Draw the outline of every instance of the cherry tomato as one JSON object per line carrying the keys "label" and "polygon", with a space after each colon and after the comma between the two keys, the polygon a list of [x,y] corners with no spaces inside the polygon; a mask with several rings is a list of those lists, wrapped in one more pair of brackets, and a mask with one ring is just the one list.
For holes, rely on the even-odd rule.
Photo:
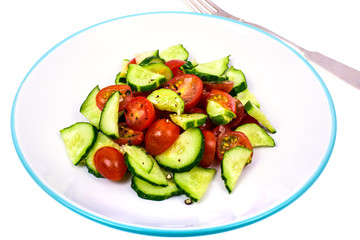
{"label": "cherry tomato", "polygon": [[210,91],[207,97],[208,102],[210,100],[214,101],[218,103],[225,108],[235,113],[236,115],[236,108],[235,101],[233,97],[227,93],[216,89]]}
{"label": "cherry tomato", "polygon": [[125,175],[127,168],[127,166],[124,161],[124,157],[122,153],[115,148],[111,147],[104,147],[97,150],[97,151],[94,156],[94,161],[96,169],[98,170],[103,177],[108,179],[110,180],[117,181],[121,179]]}
{"label": "cherry tomato", "polygon": [[179,74],[183,74],[183,73],[179,68],[185,63],[187,62],[180,60],[170,60],[166,62],[165,61],[165,65],[169,67],[171,70],[173,74],[173,77],[177,76]]}
{"label": "cherry tomato", "polygon": [[141,131],[137,131],[130,129],[132,128],[127,127],[126,123],[119,123],[119,133],[120,137],[117,139],[113,139],[114,141],[115,142],[120,145],[128,144],[133,145],[139,145],[143,142],[144,138],[144,133]]}
{"label": "cherry tomato", "polygon": [[121,95],[119,103],[119,112],[125,109],[132,98],[132,93],[131,88],[127,85],[111,85],[100,90],[96,96],[96,103],[99,109],[102,110],[110,97],[114,92],[119,91]]}
{"label": "cherry tomato", "polygon": [[147,128],[151,125],[155,118],[155,111],[154,107],[151,102],[144,97],[139,96],[132,99],[129,103],[126,109],[125,113],[125,117],[126,123],[130,128],[134,130],[139,131],[143,130]]}
{"label": "cherry tomato", "polygon": [[137,97],[140,96],[147,97],[151,92],[152,91],[149,91],[145,92],[133,92],[133,97]]}
{"label": "cherry tomato", "polygon": [[216,154],[218,159],[221,160],[223,159],[223,156],[225,152],[237,146],[240,146],[253,150],[253,149],[249,140],[245,134],[241,132],[231,131],[227,131],[229,132],[224,132],[219,135],[217,139]]}
{"label": "cherry tomato", "polygon": [[199,166],[206,168],[210,166],[213,162],[215,157],[216,147],[216,140],[215,136],[211,131],[207,130],[201,130],[204,136],[205,142],[204,154],[202,159],[200,163],[199,162]]}
{"label": "cherry tomato", "polygon": [[198,102],[197,107],[201,108],[205,108],[205,107],[207,103],[207,97],[209,93],[210,92],[206,91],[207,90],[203,88],[203,89],[199,103]]}
{"label": "cherry tomato", "polygon": [[231,128],[227,125],[219,125],[215,127],[212,131],[212,133],[216,136],[214,137],[218,138],[218,136],[222,133],[231,131]]}
{"label": "cherry tomato", "polygon": [[[209,130],[213,129],[214,125],[208,117],[207,118],[205,124],[204,124],[198,127],[202,130]],[[206,114],[207,116],[207,112],[204,109],[196,107],[189,110],[189,113],[199,113]]]}
{"label": "cherry tomato", "polygon": [[241,102],[241,101],[236,98],[233,98],[235,102],[236,106],[236,118],[232,119],[232,121],[231,122],[227,124],[230,128],[234,128],[238,127],[240,123],[244,117],[245,113],[244,107]]}
{"label": "cherry tomato", "polygon": [[148,129],[145,135],[145,149],[152,155],[157,155],[162,153],[172,145],[176,140],[179,136],[180,132],[180,128],[169,120],[167,119],[160,119],[153,123]]}
{"label": "cherry tomato", "polygon": [[134,58],[132,59],[128,62],[128,66],[130,64],[137,64],[136,61],[136,59]]}
{"label": "cherry tomato", "polygon": [[184,112],[188,112],[191,109],[197,105],[200,100],[203,88],[202,80],[196,76],[191,74],[181,74],[183,75],[178,75],[169,81],[164,87],[165,88],[171,89],[177,93],[178,93],[180,97],[184,100],[185,105]]}
{"label": "cherry tomato", "polygon": [[211,90],[215,89],[220,90],[224,92],[228,93],[232,90],[234,83],[235,82],[229,81],[225,81],[213,82],[209,82],[203,81],[203,85],[204,89],[205,89],[210,92]]}

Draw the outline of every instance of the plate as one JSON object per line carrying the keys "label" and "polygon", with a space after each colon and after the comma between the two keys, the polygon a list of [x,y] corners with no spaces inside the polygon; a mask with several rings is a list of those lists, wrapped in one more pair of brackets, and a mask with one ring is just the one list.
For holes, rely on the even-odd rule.
{"label": "plate", "polygon": [[[323,81],[309,63],[291,48],[279,40],[255,28],[233,20],[207,15],[179,12],[159,12],[133,15],[109,20],[89,27],[70,36],[59,43],[42,56],[29,71],[20,86],[14,100],[11,118],[11,127],[14,145],[22,163],[35,182],[55,200],[77,213],[102,224],[121,230],[149,235],[166,236],[192,236],[217,233],[249,225],[274,214],[290,204],[300,196],[315,182],[328,162],[335,142],[336,128],[336,115],[331,97]],[[179,196],[163,201],[150,201],[139,198],[130,187],[130,177],[120,182],[111,182],[105,179],[99,179],[88,173],[86,167],[73,166],[66,153],[59,130],[79,121],[87,121],[79,112],[80,106],[90,91],[97,85],[103,87],[113,84],[116,75],[120,70],[121,60],[140,52],[166,48],[181,43],[190,53],[190,59],[195,59],[199,62],[208,62],[231,54],[231,65],[242,70],[246,76],[249,90],[255,94],[263,111],[277,131],[273,136],[277,146],[273,148],[255,148],[253,162],[245,168],[233,192],[228,194],[221,179],[219,168],[204,197],[197,203],[190,205],[184,204],[185,196]],[[164,28],[164,22],[171,23],[171,29]]]}

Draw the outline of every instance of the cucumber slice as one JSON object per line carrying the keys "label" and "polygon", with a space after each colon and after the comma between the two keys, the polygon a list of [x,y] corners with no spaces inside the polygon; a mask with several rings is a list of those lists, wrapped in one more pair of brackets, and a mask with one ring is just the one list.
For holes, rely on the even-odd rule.
{"label": "cucumber slice", "polygon": [[119,111],[119,103],[121,95],[117,90],[116,92],[112,94],[106,103],[102,112],[99,125],[99,129],[106,135],[112,138],[119,138],[119,130],[118,126],[119,114],[122,115]]}
{"label": "cucumber slice", "polygon": [[[124,156],[125,162],[128,167],[128,169],[133,175],[153,185],[160,186],[167,186],[167,181],[166,177],[161,169],[151,155],[147,154],[143,148],[132,146],[127,147],[133,149],[127,151]],[[149,173],[143,166],[147,163],[152,163],[153,164]],[[140,164],[139,161],[143,163],[145,164]]]}
{"label": "cucumber slice", "polygon": [[160,89],[154,91],[149,95],[148,95],[147,99],[154,104],[155,107],[160,110],[166,110],[164,111],[174,112],[178,114],[182,114],[184,110],[184,102],[178,94],[173,91],[169,89]]}
{"label": "cucumber slice", "polygon": [[260,108],[260,104],[252,92],[251,92],[247,89],[246,89],[241,92],[238,93],[236,97],[244,106],[248,101],[251,101],[256,107]]}
{"label": "cucumber slice", "polygon": [[229,94],[233,96],[236,96],[238,93],[247,89],[247,84],[246,79],[244,73],[240,70],[235,69],[232,65],[231,67],[226,70],[224,74],[224,75],[228,77],[230,82],[231,81],[234,82],[234,85],[232,89]]}
{"label": "cucumber slice", "polygon": [[183,191],[176,186],[173,180],[168,180],[167,185],[166,187],[156,186],[149,183],[141,179],[134,176],[133,175],[131,186],[140,198],[151,200],[159,201],[167,199],[173,196],[179,195],[183,193]]}
{"label": "cucumber slice", "polygon": [[243,132],[248,138],[252,146],[253,147],[266,146],[273,147],[275,146],[275,142],[273,138],[269,135],[266,132],[263,128],[258,125],[254,123],[249,123],[242,125],[235,129],[235,131]]}
{"label": "cucumber slice", "polygon": [[214,101],[210,100],[208,100],[207,106],[206,110],[210,119],[214,124],[219,125],[225,125],[229,123],[232,119],[236,117],[236,114],[233,112],[223,107],[218,103]]}
{"label": "cucumber slice", "polygon": [[165,76],[167,81],[171,80],[173,78],[173,74],[170,68],[164,64],[162,63],[151,63],[153,64],[146,65],[143,67],[155,73]]}
{"label": "cucumber slice", "polygon": [[150,57],[146,57],[143,61],[138,64],[141,66],[143,66],[155,63],[163,63],[164,65],[165,61],[163,59],[156,56],[148,56]]}
{"label": "cucumber slice", "polygon": [[193,168],[188,172],[176,173],[174,173],[174,180],[177,187],[183,190],[188,197],[190,197],[193,201],[197,202],[198,201],[202,198],[206,191],[216,171],[215,169],[209,168],[204,168],[197,166]]}
{"label": "cucumber slice", "polygon": [[206,123],[207,115],[205,114],[198,113],[195,113],[191,114],[183,114],[179,115],[173,114],[170,115],[170,119],[176,124],[186,130],[193,127],[198,127]]}
{"label": "cucumber slice", "polygon": [[151,71],[151,70],[147,69],[144,67],[134,64],[129,64],[127,75],[127,82],[133,91],[142,92],[150,91],[155,89],[157,88],[167,81],[166,77],[165,76]]}
{"label": "cucumber slice", "polygon": [[204,140],[204,136],[199,128],[191,128],[183,132],[173,144],[164,152],[154,157],[161,166],[173,172],[183,172],[188,171],[197,165],[202,160],[205,145]]}
{"label": "cucumber slice", "polygon": [[61,136],[65,144],[66,149],[69,157],[74,165],[78,165],[86,156],[89,152],[93,146],[96,140],[98,131],[94,126],[89,123],[83,122],[79,122],[61,130],[60,131]]}
{"label": "cucumber slice", "polygon": [[144,59],[148,57],[153,56],[159,57],[159,50],[155,50],[151,51],[148,51],[136,54],[135,55],[135,59],[137,64],[141,63]]}
{"label": "cucumber slice", "polygon": [[254,118],[262,125],[266,128],[272,133],[276,133],[276,132],[275,128],[271,125],[269,121],[261,110],[254,104],[253,104],[251,100],[244,105],[244,107],[245,111],[251,116]]}
{"label": "cucumber slice", "polygon": [[99,86],[96,86],[88,95],[84,102],[82,104],[80,108],[80,113],[82,113],[89,121],[89,122],[97,128],[99,127],[99,125],[101,114],[101,110],[97,107],[96,100],[96,96],[100,90]]}
{"label": "cucumber slice", "polygon": [[246,148],[238,146],[237,146],[233,148],[226,152],[225,151],[224,157],[221,163],[221,176],[225,183],[225,186],[230,194],[233,190],[238,179],[241,174],[242,171],[248,160],[251,156],[252,150],[250,150]]}
{"label": "cucumber slice", "polygon": [[172,46],[160,52],[160,57],[166,61],[173,60],[175,60],[173,59],[185,61],[187,60],[189,55],[188,51],[184,48],[182,44],[177,44],[179,45]]}
{"label": "cucumber slice", "polygon": [[227,81],[228,79],[228,77],[223,75],[221,76],[214,75],[197,71],[196,69],[189,69],[183,68],[185,72],[185,73],[189,74],[193,74],[197,76],[204,81],[215,82],[223,81]]}
{"label": "cucumber slice", "polygon": [[107,137],[106,135],[101,132],[98,132],[96,140],[93,147],[92,148],[86,157],[85,160],[86,167],[88,168],[88,172],[92,174],[97,177],[102,177],[102,176],[98,171],[95,166],[94,159],[94,157],[97,151],[98,150],[103,147],[112,147],[118,149],[120,152],[120,146],[114,142],[111,138]]}
{"label": "cucumber slice", "polygon": [[195,69],[198,72],[204,73],[212,75],[219,76],[223,75],[226,70],[227,70],[229,61],[231,61],[229,59],[230,55],[223,58],[210,62],[206,63],[202,63],[196,66]]}
{"label": "cucumber slice", "polygon": [[[128,155],[128,160],[135,168],[136,166],[136,172],[140,172],[141,169],[147,173],[150,173],[152,170],[154,166],[154,162],[152,158],[148,155],[147,155],[145,150],[142,148],[135,146],[124,145],[123,144],[122,149],[125,153],[124,155]],[[137,166],[134,165],[136,162]]]}
{"label": "cucumber slice", "polygon": [[126,78],[128,67],[128,63],[131,62],[127,59],[123,59],[121,65],[121,70],[117,75],[115,80],[115,84],[119,85],[120,84],[126,84]]}

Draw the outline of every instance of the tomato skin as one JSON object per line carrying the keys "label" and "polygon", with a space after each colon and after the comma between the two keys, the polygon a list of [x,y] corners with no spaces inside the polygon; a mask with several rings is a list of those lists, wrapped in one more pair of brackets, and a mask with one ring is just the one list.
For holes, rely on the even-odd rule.
{"label": "tomato skin", "polygon": [[236,106],[235,101],[233,97],[227,93],[216,89],[215,89],[211,91],[210,91],[207,97],[207,101],[211,100],[216,102],[218,103],[225,108],[235,113],[236,115]]}
{"label": "tomato skin", "polygon": [[203,85],[204,89],[209,92],[215,89],[228,93],[232,90],[234,83],[235,82],[229,81],[211,82],[209,82],[203,81]]}
{"label": "tomato skin", "polygon": [[119,91],[121,95],[121,97],[119,103],[119,112],[125,109],[132,98],[132,93],[131,88],[127,85],[112,85],[104,88],[99,91],[99,92],[96,96],[96,103],[99,109],[103,110],[104,107],[109,98],[114,92]]}
{"label": "tomato skin", "polygon": [[126,125],[126,123],[119,123],[119,132],[120,138],[116,139],[113,139],[113,141],[120,145],[128,144],[133,145],[141,145],[144,139],[144,133],[141,131],[137,131],[133,130]]}
{"label": "tomato skin", "polygon": [[222,133],[231,131],[231,128],[227,125],[220,125],[216,126],[214,129],[213,127],[212,133],[216,136],[214,137],[218,138],[218,136]]}
{"label": "tomato skin", "polygon": [[176,140],[179,136],[180,132],[180,127],[171,122],[170,120],[166,119],[160,119],[153,123],[148,129],[145,135],[145,148],[149,154],[153,155],[157,155],[162,153],[170,147]]}
{"label": "tomato skin", "polygon": [[206,108],[207,101],[207,97],[209,93],[210,92],[206,91],[207,90],[203,88],[202,94],[201,95],[200,100],[197,105],[197,107],[202,108]]}
{"label": "tomato skin", "polygon": [[[204,124],[198,127],[202,130],[209,130],[213,129],[214,125],[209,118],[208,116],[205,123],[206,124]],[[196,107],[194,108],[193,108],[188,112],[191,113],[200,113],[208,115],[207,114],[207,113],[204,109]]]}
{"label": "tomato skin", "polygon": [[[231,131],[227,131],[229,132],[224,132],[219,135],[217,139],[216,148],[216,155],[219,160],[222,160],[225,152],[235,147],[236,146],[240,146],[253,150],[253,149],[249,140],[245,134],[241,132]],[[251,156],[251,158],[253,154],[252,152]]]}
{"label": "tomato skin", "polygon": [[128,66],[130,64],[137,64],[136,61],[136,59],[134,58],[132,59],[128,62]]}
{"label": "tomato skin", "polygon": [[244,107],[240,100],[236,99],[238,98],[233,98],[235,102],[236,106],[236,118],[232,119],[230,123],[226,124],[232,129],[237,127],[241,124],[240,123],[244,117],[245,116],[245,112]]}
{"label": "tomato skin", "polygon": [[205,141],[205,145],[203,158],[199,164],[199,166],[206,168],[210,166],[213,162],[215,158],[216,146],[216,140],[215,136],[211,131],[207,130],[201,130],[203,134]]}
{"label": "tomato skin", "polygon": [[118,150],[116,148],[110,147],[104,147],[97,150],[97,151],[94,156],[94,161],[96,169],[98,170],[103,177],[113,181],[117,181],[123,178],[127,170],[127,166],[125,163],[123,154]]}
{"label": "tomato skin", "polygon": [[137,131],[141,131],[147,128],[151,125],[155,118],[155,109],[151,102],[144,97],[139,96],[132,99],[129,103],[126,109],[125,114],[125,120],[127,125],[132,129]]}
{"label": "tomato skin", "polygon": [[200,100],[202,93],[203,89],[203,85],[202,80],[195,75],[191,74],[182,74],[176,76],[172,79],[166,84],[165,84],[164,88],[170,89],[174,91],[179,94],[181,98],[184,102],[185,103],[184,112],[188,112],[191,109],[197,105]]}
{"label": "tomato skin", "polygon": [[177,60],[173,59],[175,60],[170,60],[166,62],[165,61],[165,65],[169,67],[171,70],[173,74],[173,78],[174,77],[180,74],[184,74],[183,73],[179,68],[185,63],[187,62],[181,60]]}

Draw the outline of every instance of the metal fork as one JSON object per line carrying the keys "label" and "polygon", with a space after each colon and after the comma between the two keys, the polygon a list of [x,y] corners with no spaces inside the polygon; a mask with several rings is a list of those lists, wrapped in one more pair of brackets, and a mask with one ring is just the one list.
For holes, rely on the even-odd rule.
{"label": "metal fork", "polygon": [[311,61],[322,67],[344,81],[357,88],[360,89],[360,71],[357,70],[339,62],[324,55],[320,53],[307,50],[294,43],[272,31],[264,27],[254,23],[249,22],[245,20],[232,15],[220,8],[216,4],[209,0],[181,0],[194,12],[215,15],[224,17],[239,21],[257,28],[262,30],[289,44],[298,50],[306,59]]}

